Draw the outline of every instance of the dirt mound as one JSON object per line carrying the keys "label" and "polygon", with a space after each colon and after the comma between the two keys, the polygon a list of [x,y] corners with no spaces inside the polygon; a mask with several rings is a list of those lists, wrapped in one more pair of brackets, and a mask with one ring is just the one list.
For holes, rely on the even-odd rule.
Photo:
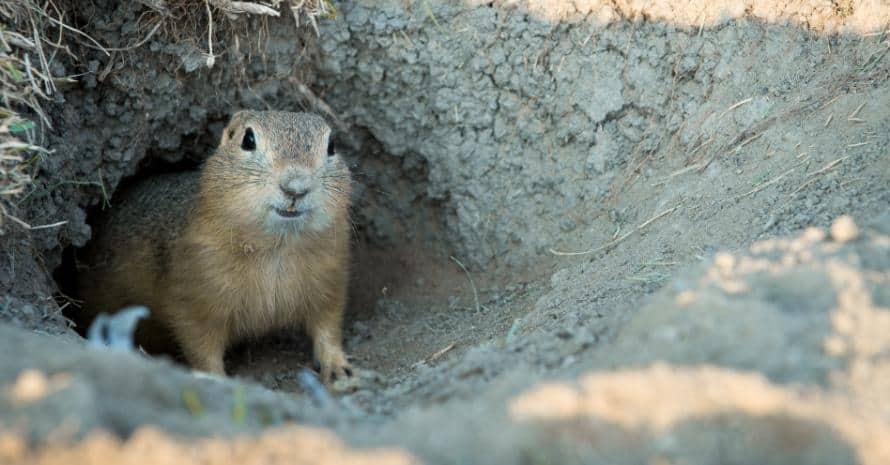
{"label": "dirt mound", "polygon": [[[877,464],[890,460],[887,385],[890,375],[887,353],[890,346],[890,308],[884,294],[890,262],[890,223],[851,244],[824,240],[826,231],[814,228],[793,239],[771,239],[752,244],[750,252],[739,254],[720,253],[698,270],[669,283],[623,327],[614,344],[595,354],[585,366],[599,368],[574,382],[537,387],[512,401],[510,408],[516,418],[541,423],[573,441],[593,439],[598,453],[627,454],[597,437],[602,434],[613,440],[619,428],[618,443],[637,443],[628,464],[659,457],[667,462],[704,463],[722,462],[745,463],[854,463]],[[833,226],[833,234],[845,240],[850,238]]]}
{"label": "dirt mound", "polygon": [[[890,84],[890,8],[879,1],[635,2],[337,1],[335,19],[318,19],[318,30],[295,27],[293,17],[228,17],[216,1],[209,11],[238,28],[224,33],[208,28],[205,5],[187,17],[198,36],[158,23],[187,3],[97,1],[66,11],[65,22],[83,31],[46,64],[54,77],[75,75],[44,108],[53,128],[31,142],[55,151],[34,157],[33,182],[7,208],[32,229],[6,222],[0,244],[0,347],[10,356],[0,358],[0,425],[10,433],[0,438],[0,457],[18,464],[148,459],[164,464],[194,440],[194,460],[272,460],[466,463],[888,463],[890,293]],[[77,301],[63,294],[75,268],[70,252],[90,240],[92,214],[115,206],[115,193],[136,177],[194,167],[207,156],[231,111],[240,108],[316,111],[331,120],[357,175],[354,289],[345,331],[347,352],[377,380],[336,398],[334,408],[315,405],[302,389],[296,373],[311,363],[303,336],[287,334],[245,344],[228,355],[233,379],[206,379],[160,359],[89,349],[68,327],[59,310],[75,311]],[[209,63],[208,34],[216,52]]]}

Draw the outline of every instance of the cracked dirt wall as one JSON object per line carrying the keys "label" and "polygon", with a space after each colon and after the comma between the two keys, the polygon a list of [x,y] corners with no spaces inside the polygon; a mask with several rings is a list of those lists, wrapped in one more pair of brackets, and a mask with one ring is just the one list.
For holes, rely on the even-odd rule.
{"label": "cracked dirt wall", "polygon": [[[843,76],[857,71],[876,49],[862,48],[859,32],[876,30],[887,21],[886,7],[861,1],[852,15],[843,16],[828,2],[686,2],[683,8],[673,8],[670,2],[358,2],[342,5],[342,20],[325,23],[319,43],[317,84],[334,108],[355,124],[367,128],[389,153],[402,157],[404,165],[425,161],[430,169],[425,194],[444,203],[449,240],[472,264],[526,264],[540,260],[557,238],[573,235],[591,239],[585,232],[624,188],[628,175],[645,174],[653,160],[695,157],[704,160],[735,150],[741,156],[764,145],[738,146],[802,102],[829,99],[843,86],[851,85]],[[749,103],[728,115],[722,111],[741,100]],[[827,152],[843,148],[839,140],[834,147],[819,147]],[[692,151],[707,141],[709,145],[697,154]]]}

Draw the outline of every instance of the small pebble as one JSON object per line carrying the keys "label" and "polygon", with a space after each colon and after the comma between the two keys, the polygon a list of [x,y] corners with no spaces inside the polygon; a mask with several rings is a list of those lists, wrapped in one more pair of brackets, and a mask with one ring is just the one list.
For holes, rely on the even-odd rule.
{"label": "small pebble", "polygon": [[813,243],[821,241],[825,238],[825,234],[823,230],[819,228],[815,227],[810,227],[805,229],[801,237],[805,241],[809,243]]}
{"label": "small pebble", "polygon": [[732,254],[724,252],[720,252],[715,255],[714,260],[714,264],[717,269],[724,274],[729,274],[735,266],[735,258]]}
{"label": "small pebble", "polygon": [[695,292],[690,290],[686,290],[679,293],[676,297],[676,302],[678,305],[685,306],[691,305],[697,301],[697,296]]}
{"label": "small pebble", "polygon": [[827,338],[823,346],[825,353],[831,356],[838,357],[843,356],[846,351],[846,345],[843,339],[837,336],[832,336]]}
{"label": "small pebble", "polygon": [[49,383],[47,377],[40,371],[29,369],[20,374],[9,393],[11,398],[16,401],[24,403],[29,403],[44,397],[49,391]]}
{"label": "small pebble", "polygon": [[834,241],[844,243],[855,239],[858,235],[858,229],[852,218],[848,215],[843,215],[835,220],[831,225],[830,232],[831,237]]}
{"label": "small pebble", "polygon": [[12,386],[7,389],[7,396],[12,402],[22,404],[32,403],[69,386],[71,381],[70,375],[61,373],[48,377],[41,371],[33,369],[25,369],[17,378]]}

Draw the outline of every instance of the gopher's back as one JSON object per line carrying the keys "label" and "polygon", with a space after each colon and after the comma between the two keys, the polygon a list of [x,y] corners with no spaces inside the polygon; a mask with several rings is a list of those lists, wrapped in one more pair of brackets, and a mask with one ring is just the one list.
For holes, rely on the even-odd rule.
{"label": "gopher's back", "polygon": [[[200,173],[196,171],[161,175],[145,179],[135,184],[113,199],[113,207],[93,225],[93,238],[86,248],[78,254],[78,268],[77,285],[79,297],[85,302],[77,319],[79,324],[85,325],[99,313],[113,313],[129,305],[143,305],[151,309],[160,305],[158,287],[170,263],[174,240],[181,235],[198,191]],[[166,336],[158,333],[166,332],[157,320],[152,319],[145,324],[141,324],[137,336],[141,344],[151,351],[166,351],[169,345]]]}

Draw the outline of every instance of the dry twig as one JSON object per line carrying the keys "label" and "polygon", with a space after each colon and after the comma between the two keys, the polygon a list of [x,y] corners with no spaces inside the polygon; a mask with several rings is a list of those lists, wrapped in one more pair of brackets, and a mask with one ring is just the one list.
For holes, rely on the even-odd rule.
{"label": "dry twig", "polygon": [[550,248],[549,252],[554,255],[561,256],[572,256],[585,255],[608,249],[615,246],[635,233],[641,231],[657,220],[668,215],[680,207],[682,205],[677,205],[656,215],[645,221],[635,228],[627,232],[623,235],[607,243],[597,247],[583,251],[575,252],[569,252],[561,251]]}

